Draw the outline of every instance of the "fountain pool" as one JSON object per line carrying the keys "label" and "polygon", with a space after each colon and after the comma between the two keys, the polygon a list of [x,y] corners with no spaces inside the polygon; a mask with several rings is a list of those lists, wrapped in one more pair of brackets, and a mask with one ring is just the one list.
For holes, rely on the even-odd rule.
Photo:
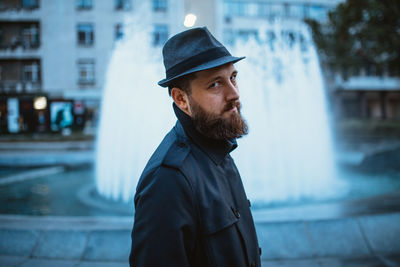
{"label": "fountain pool", "polygon": [[[71,170],[57,174],[0,186],[0,208],[0,214],[15,214],[19,215],[52,216],[133,216],[133,199],[127,202],[108,200],[99,196],[95,188],[95,173],[93,168],[86,168]],[[333,204],[338,203],[345,204],[353,201],[366,200],[395,192],[400,196],[400,173],[382,174],[363,174],[355,170],[351,171],[339,171],[349,188],[349,194],[328,198],[324,200],[303,199],[300,201],[271,202],[266,205],[261,205],[253,202],[252,208],[253,212],[286,208],[294,208],[306,205],[325,204]],[[361,205],[363,212],[369,213],[371,206]],[[290,212],[286,212],[287,217],[291,216]],[[373,202],[377,205],[381,204],[377,201]],[[396,206],[400,207],[398,201]]]}

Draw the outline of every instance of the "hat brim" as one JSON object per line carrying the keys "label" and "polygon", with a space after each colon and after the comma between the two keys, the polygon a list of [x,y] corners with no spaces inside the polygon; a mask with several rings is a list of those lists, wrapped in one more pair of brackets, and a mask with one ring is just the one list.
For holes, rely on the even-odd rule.
{"label": "hat brim", "polygon": [[246,57],[241,57],[225,56],[208,62],[195,67],[173,77],[159,81],[158,84],[159,85],[163,87],[168,87],[171,82],[176,79],[185,75],[187,75],[196,72],[205,70],[210,69],[224,65],[228,63],[235,63],[245,58]]}

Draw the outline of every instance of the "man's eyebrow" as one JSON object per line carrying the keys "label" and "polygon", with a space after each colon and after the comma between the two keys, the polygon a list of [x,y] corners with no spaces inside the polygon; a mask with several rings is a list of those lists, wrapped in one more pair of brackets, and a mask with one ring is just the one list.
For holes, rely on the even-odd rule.
{"label": "man's eyebrow", "polygon": [[[207,84],[211,82],[215,81],[219,79],[221,79],[224,77],[220,75],[218,75],[213,77],[212,77],[206,80],[208,81],[204,82]],[[231,74],[232,75],[237,75],[238,73],[237,69],[236,71],[235,69]]]}
{"label": "man's eyebrow", "polygon": [[218,75],[219,76],[215,76],[210,78],[206,80],[205,84],[207,84],[217,80],[222,79],[222,76]]}

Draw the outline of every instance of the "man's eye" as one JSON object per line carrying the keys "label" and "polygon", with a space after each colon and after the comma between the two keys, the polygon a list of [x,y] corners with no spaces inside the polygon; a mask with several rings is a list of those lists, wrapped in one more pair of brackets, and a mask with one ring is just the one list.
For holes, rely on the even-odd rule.
{"label": "man's eye", "polygon": [[217,87],[219,84],[219,82],[215,82],[213,83],[208,87],[210,88]]}
{"label": "man's eye", "polygon": [[236,81],[236,75],[233,75],[231,78],[232,81]]}

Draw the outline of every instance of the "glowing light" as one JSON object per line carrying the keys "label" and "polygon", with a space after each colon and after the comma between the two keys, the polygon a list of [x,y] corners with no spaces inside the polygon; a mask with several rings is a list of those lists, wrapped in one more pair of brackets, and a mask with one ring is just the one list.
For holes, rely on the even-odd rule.
{"label": "glowing light", "polygon": [[47,101],[46,97],[42,96],[40,97],[36,97],[34,100],[34,109],[38,110],[45,109],[46,109],[47,105]]}
{"label": "glowing light", "polygon": [[196,15],[190,13],[186,15],[184,22],[184,26],[190,28],[188,27],[193,27],[197,19]]}

